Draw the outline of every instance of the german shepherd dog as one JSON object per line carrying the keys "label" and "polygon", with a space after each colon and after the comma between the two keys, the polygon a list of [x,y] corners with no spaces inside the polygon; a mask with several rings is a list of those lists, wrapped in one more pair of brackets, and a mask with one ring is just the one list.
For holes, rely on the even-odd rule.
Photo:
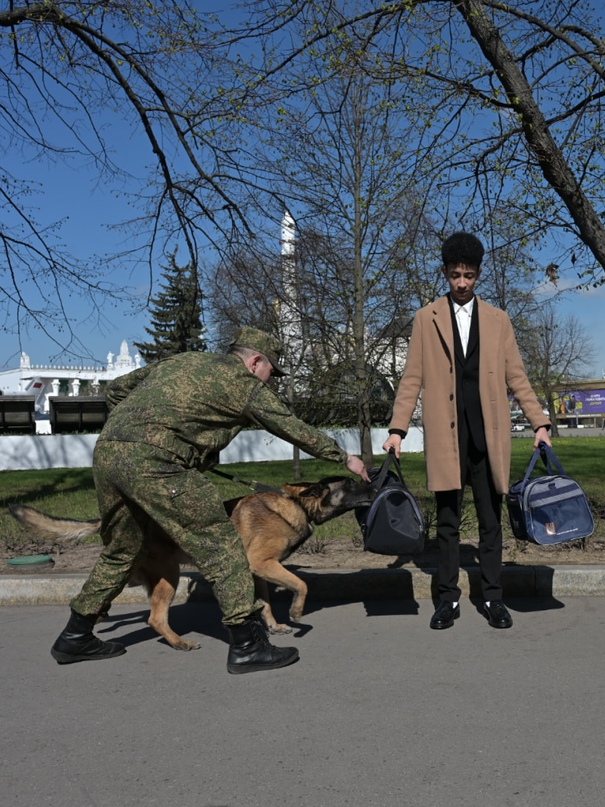
{"label": "german shepherd dog", "polygon": [[[312,535],[314,527],[355,508],[370,505],[376,492],[368,485],[348,477],[334,476],[312,483],[302,482],[282,485],[281,492],[261,492],[225,502],[226,510],[241,536],[255,580],[257,597],[263,601],[262,617],[270,633],[289,633],[292,629],[286,624],[277,624],[270,605],[268,582],[294,592],[289,614],[292,622],[301,622],[308,586],[298,577],[281,564]],[[169,608],[175,596],[180,574],[180,564],[192,562],[190,557],[159,529],[149,535],[128,585],[142,585],[146,588],[151,608],[148,624],[175,649],[188,650],[199,648],[199,644],[181,638],[170,627],[168,619]],[[101,519],[87,521],[57,518],[25,505],[10,505],[10,513],[27,529],[41,538],[58,543],[78,542],[99,532]]]}

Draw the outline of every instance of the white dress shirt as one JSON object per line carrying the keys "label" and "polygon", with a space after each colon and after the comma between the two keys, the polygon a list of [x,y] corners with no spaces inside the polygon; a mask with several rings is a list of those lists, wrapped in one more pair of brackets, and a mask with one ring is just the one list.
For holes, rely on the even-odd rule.
{"label": "white dress shirt", "polygon": [[471,320],[474,303],[474,296],[468,303],[462,306],[452,301],[455,315],[464,355],[466,356],[470,330]]}

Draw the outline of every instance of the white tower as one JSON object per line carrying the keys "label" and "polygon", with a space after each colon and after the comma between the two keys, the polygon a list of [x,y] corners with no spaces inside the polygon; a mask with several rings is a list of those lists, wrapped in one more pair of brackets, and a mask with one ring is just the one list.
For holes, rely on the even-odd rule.
{"label": "white tower", "polygon": [[285,210],[281,228],[281,247],[283,290],[283,298],[280,308],[280,321],[282,337],[285,344],[286,358],[291,368],[295,368],[300,361],[302,354],[302,336],[301,319],[298,301],[298,293],[296,283],[296,232],[294,220],[290,212]]}

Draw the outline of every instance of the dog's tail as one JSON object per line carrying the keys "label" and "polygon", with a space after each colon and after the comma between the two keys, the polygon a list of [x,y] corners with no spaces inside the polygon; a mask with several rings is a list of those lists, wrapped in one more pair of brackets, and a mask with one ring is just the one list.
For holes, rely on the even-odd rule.
{"label": "dog's tail", "polygon": [[41,539],[60,542],[77,543],[99,532],[101,524],[101,519],[86,521],[72,519],[62,519],[44,513],[31,507],[23,505],[10,505],[9,509],[13,517],[28,530]]}

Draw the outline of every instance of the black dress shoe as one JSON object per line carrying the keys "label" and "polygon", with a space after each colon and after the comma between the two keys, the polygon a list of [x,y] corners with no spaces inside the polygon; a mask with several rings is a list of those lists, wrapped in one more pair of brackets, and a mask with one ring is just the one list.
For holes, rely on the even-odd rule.
{"label": "black dress shoe", "polygon": [[487,602],[484,606],[484,614],[488,620],[490,625],[495,628],[503,629],[512,627],[513,622],[510,614],[502,601],[491,601],[488,606]]}
{"label": "black dress shoe", "polygon": [[430,624],[430,628],[439,630],[449,628],[453,626],[454,620],[458,618],[460,614],[460,610],[459,606],[455,606],[450,602],[442,601],[431,618]]}

